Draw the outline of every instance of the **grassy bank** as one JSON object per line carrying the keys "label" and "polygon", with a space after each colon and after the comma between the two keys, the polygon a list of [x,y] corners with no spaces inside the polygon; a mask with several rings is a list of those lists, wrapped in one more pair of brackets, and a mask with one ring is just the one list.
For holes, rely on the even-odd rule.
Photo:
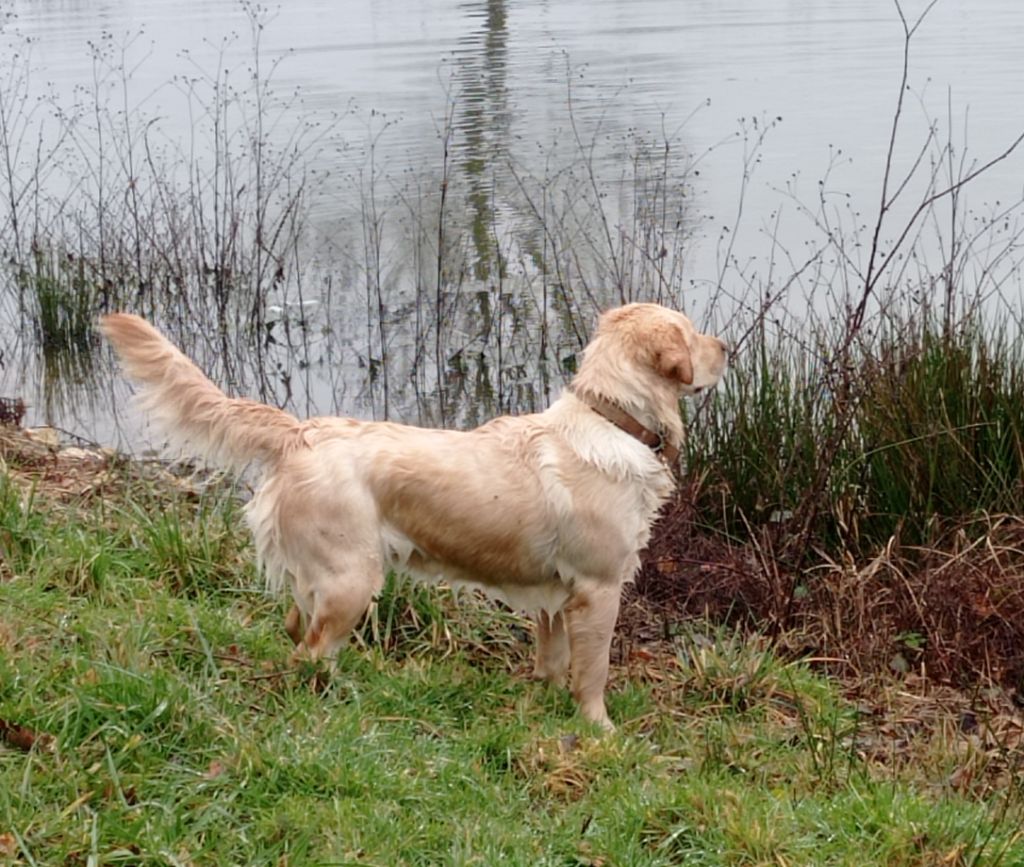
{"label": "grassy bank", "polygon": [[15,864],[673,864],[1015,864],[1023,860],[1020,719],[993,693],[966,696],[925,683],[877,683],[868,691],[821,675],[814,661],[796,661],[759,638],[691,624],[669,640],[645,640],[627,624],[657,620],[636,597],[625,610],[609,702],[620,732],[603,738],[578,720],[565,693],[526,680],[528,623],[472,598],[391,585],[334,674],[289,668],[281,602],[263,596],[232,491],[223,481],[182,478],[109,455],[63,452],[7,434],[0,490],[0,861]]}

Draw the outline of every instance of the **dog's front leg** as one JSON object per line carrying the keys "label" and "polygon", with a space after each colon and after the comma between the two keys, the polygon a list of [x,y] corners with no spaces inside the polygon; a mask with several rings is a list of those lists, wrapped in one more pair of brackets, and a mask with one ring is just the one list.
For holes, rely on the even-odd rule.
{"label": "dog's front leg", "polygon": [[302,642],[305,627],[302,613],[297,604],[293,604],[285,616],[284,624],[285,630],[295,646]]}
{"label": "dog's front leg", "polygon": [[583,588],[578,586],[564,610],[571,654],[571,691],[584,717],[610,730],[614,728],[605,708],[604,692],[608,677],[610,646],[618,613],[621,588],[617,584]]}

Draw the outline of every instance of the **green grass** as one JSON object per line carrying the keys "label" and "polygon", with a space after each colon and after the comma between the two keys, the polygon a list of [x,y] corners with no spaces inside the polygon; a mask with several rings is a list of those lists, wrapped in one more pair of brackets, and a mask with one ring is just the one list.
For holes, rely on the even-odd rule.
{"label": "green grass", "polygon": [[40,735],[31,752],[0,744],[0,859],[12,864],[520,864],[524,865],[787,864],[1016,864],[1024,862],[1020,775],[1009,788],[963,794],[943,784],[958,763],[955,751],[921,750],[922,763],[880,764],[861,755],[860,716],[835,685],[803,665],[779,659],[763,642],[723,631],[693,632],[651,661],[616,669],[608,701],[620,731],[605,738],[578,718],[565,692],[527,680],[526,624],[474,598],[390,582],[376,611],[330,673],[290,667],[282,620],[286,602],[265,597],[248,555],[246,537],[231,493],[213,487],[198,498],[131,479],[127,475],[103,496],[57,502],[0,480],[0,530],[5,562],[0,591],[0,718]]}

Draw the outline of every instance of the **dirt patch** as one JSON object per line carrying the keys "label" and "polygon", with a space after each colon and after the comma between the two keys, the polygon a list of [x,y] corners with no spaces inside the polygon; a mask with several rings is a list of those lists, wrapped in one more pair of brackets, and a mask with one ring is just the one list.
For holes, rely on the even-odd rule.
{"label": "dirt patch", "polygon": [[60,500],[88,493],[104,484],[118,458],[112,450],[74,446],[62,443],[57,432],[49,428],[25,430],[6,425],[0,425],[0,461],[7,476],[23,491],[33,490],[50,498]]}
{"label": "dirt patch", "polygon": [[195,495],[219,475],[196,470],[191,464],[160,459],[142,460],[129,458],[112,449],[85,444],[70,444],[53,428],[24,429],[0,423],[0,471],[25,495],[41,496],[54,503],[80,502],[98,496],[116,496],[124,493],[129,487],[140,483],[180,494]]}

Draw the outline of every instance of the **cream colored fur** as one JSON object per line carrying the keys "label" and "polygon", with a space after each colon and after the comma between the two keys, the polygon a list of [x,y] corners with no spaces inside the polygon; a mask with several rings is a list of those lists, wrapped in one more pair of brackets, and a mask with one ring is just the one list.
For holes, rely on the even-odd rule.
{"label": "cream colored fur", "polygon": [[315,658],[333,654],[364,615],[390,569],[477,586],[515,607],[532,612],[538,622],[535,675],[570,686],[585,718],[610,727],[604,701],[610,646],[622,585],[633,577],[658,509],[674,488],[674,476],[653,451],[591,409],[585,402],[597,396],[614,403],[678,447],[683,437],[679,397],[716,385],[726,369],[727,347],[716,337],[699,334],[685,316],[655,304],[632,304],[604,313],[571,387],[542,414],[498,418],[472,431],[435,430],[342,418],[298,419],[278,409],[248,400],[228,398],[184,355],[143,319],[126,313],[104,317],[101,328],[122,359],[126,374],[141,385],[141,401],[169,436],[192,453],[234,468],[256,461],[263,478],[246,512],[271,589],[289,586],[297,607],[288,619],[301,651]]}

